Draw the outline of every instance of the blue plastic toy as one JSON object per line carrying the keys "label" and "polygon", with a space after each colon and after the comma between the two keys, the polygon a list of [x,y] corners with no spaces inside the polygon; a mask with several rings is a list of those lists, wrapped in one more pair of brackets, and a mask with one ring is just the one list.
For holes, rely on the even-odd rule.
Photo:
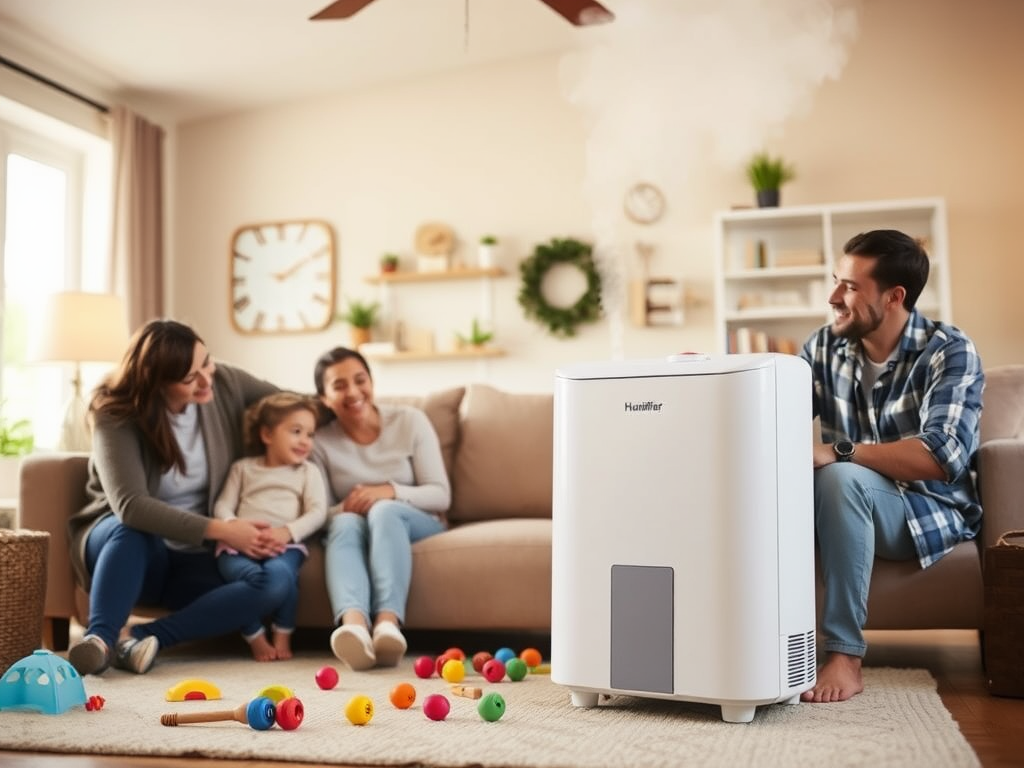
{"label": "blue plastic toy", "polygon": [[47,650],[40,649],[14,663],[0,679],[0,710],[33,710],[48,714],[60,714],[73,707],[86,704],[86,697],[82,678],[71,664]]}

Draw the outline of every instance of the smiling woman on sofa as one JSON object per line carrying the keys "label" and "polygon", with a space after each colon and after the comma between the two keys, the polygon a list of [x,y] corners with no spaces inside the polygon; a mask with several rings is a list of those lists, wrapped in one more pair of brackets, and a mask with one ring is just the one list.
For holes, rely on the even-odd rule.
{"label": "smiling woman on sofa", "polygon": [[[269,610],[266,593],[241,581],[226,584],[218,573],[209,540],[218,541],[253,557],[267,556],[280,547],[265,531],[266,525],[244,520],[229,521],[212,518],[212,506],[232,462],[242,455],[241,432],[245,407],[278,388],[230,366],[215,366],[201,338],[190,327],[171,320],[155,320],[136,332],[120,365],[94,392],[88,411],[93,422],[93,451],[88,466],[87,505],[69,520],[71,558],[79,583],[90,589],[90,611],[86,635],[70,650],[69,660],[80,674],[100,674],[111,664],[140,674],[149,670],[159,648],[185,641],[226,634],[262,618]],[[168,608],[175,612],[129,630],[125,626],[133,607],[139,602]]]}
{"label": "smiling woman on sofa", "polygon": [[329,518],[326,542],[326,582],[333,615],[338,626],[331,635],[331,649],[337,657],[355,670],[398,665],[408,646],[401,631],[412,574],[412,543],[442,532],[452,495],[438,437],[424,412],[412,406],[375,404],[370,366],[359,352],[338,346],[318,359],[314,374],[317,395],[328,412],[329,421],[318,429],[312,459],[321,468],[327,485]]}

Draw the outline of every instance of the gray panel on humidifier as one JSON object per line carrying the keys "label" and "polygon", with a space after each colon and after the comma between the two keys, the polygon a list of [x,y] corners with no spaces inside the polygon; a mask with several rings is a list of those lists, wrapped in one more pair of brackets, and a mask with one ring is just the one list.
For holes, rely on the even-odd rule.
{"label": "gray panel on humidifier", "polygon": [[610,682],[613,689],[667,693],[673,693],[673,569],[668,567],[613,565],[611,569],[611,656]]}

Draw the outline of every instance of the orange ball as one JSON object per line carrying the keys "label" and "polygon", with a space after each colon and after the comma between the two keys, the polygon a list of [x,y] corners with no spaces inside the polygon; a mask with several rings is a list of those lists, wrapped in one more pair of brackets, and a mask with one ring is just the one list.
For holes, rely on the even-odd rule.
{"label": "orange ball", "polygon": [[524,649],[520,654],[519,657],[526,663],[527,667],[532,668],[539,666],[542,662],[542,656],[539,650],[533,647]]}
{"label": "orange ball", "polygon": [[461,648],[457,647],[450,647],[442,654],[452,658],[456,658],[462,660],[466,658],[466,654]]}
{"label": "orange ball", "polygon": [[392,704],[399,709],[408,709],[415,702],[416,696],[415,688],[406,681],[395,686],[391,691],[389,697]]}

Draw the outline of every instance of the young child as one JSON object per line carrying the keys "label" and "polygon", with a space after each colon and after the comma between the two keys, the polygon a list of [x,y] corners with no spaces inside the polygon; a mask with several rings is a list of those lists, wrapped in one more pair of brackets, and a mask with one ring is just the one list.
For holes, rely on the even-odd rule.
{"label": "young child", "polygon": [[247,410],[244,433],[248,453],[260,453],[237,460],[232,466],[214,508],[215,517],[226,520],[243,519],[257,522],[268,527],[278,550],[262,560],[251,558],[223,545],[218,546],[217,566],[225,580],[246,582],[274,595],[277,607],[273,617],[272,645],[267,639],[261,622],[243,627],[243,635],[248,642],[257,661],[292,658],[290,635],[294,629],[298,595],[298,571],[309,552],[301,542],[320,528],[326,520],[326,491],[320,470],[306,459],[311,451],[317,416],[316,402],[312,399],[295,393],[281,392],[266,396]]}

